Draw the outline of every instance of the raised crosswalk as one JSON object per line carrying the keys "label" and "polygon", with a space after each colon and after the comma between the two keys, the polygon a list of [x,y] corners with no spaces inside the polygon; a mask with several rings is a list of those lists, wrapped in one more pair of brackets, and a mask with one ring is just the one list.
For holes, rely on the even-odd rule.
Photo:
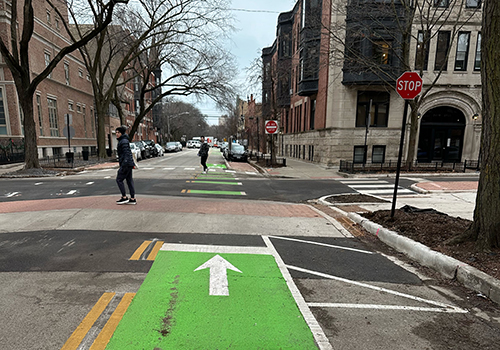
{"label": "raised crosswalk", "polygon": [[[389,183],[388,181],[376,179],[350,179],[348,180],[339,180],[341,183],[346,185],[352,189],[362,194],[381,196],[392,196],[394,192],[394,184]],[[398,186],[398,196],[409,195],[416,195],[417,193],[411,190]]]}

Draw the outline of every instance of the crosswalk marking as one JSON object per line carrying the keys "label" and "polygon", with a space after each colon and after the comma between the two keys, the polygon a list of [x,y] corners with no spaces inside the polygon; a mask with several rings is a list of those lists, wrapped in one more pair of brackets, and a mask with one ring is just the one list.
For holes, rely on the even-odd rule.
{"label": "crosswalk marking", "polygon": [[[347,180],[339,180],[340,183],[344,184],[361,194],[372,195],[384,196],[388,196],[393,195],[394,191],[394,184],[389,183],[388,181],[376,179],[351,179]],[[398,187],[398,195],[417,195],[414,191],[400,187]]]}
{"label": "crosswalk marking", "polygon": [[6,198],[7,196],[8,198],[16,196],[20,194],[20,192],[13,192],[6,194]]}
{"label": "crosswalk marking", "polygon": [[240,191],[225,191],[205,190],[187,190],[183,189],[181,193],[201,194],[223,195],[241,195],[246,196],[246,192]]}

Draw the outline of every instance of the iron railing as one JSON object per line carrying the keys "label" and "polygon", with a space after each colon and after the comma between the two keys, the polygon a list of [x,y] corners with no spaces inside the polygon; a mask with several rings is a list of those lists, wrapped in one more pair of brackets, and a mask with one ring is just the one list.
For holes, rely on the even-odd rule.
{"label": "iron railing", "polygon": [[[426,162],[414,161],[410,167],[404,161],[401,166],[401,171],[414,172],[420,172],[424,171],[437,172],[443,171],[444,172],[465,172],[468,170],[479,170],[479,161],[475,160],[466,160],[463,162],[446,162],[442,161]],[[394,160],[382,163],[358,163],[342,160],[340,162],[340,172],[355,173],[363,172],[361,173],[378,172],[395,172],[397,167],[397,161]]]}

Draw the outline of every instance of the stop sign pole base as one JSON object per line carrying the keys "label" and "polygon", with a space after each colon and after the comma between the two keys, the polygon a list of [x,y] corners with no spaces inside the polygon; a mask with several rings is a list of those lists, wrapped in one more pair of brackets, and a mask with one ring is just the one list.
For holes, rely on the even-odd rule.
{"label": "stop sign pole base", "polygon": [[403,150],[405,131],[407,116],[409,104],[409,100],[405,100],[405,104],[404,108],[402,126],[398,157],[396,175],[393,197],[391,211],[391,218],[393,218],[395,214],[396,203],[397,199],[397,193],[399,182]]}

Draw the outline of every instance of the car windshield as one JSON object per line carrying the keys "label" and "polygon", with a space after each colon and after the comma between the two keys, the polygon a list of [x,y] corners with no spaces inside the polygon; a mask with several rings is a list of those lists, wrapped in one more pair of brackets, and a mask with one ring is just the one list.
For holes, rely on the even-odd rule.
{"label": "car windshield", "polygon": [[240,145],[234,144],[231,147],[232,151],[235,151],[240,152],[244,151],[244,146]]}
{"label": "car windshield", "polygon": [[136,147],[137,146],[133,143],[131,143],[130,146],[131,149],[135,149]]}
{"label": "car windshield", "polygon": [[167,145],[167,147],[175,147],[176,146],[176,142],[169,142],[165,145]]}

